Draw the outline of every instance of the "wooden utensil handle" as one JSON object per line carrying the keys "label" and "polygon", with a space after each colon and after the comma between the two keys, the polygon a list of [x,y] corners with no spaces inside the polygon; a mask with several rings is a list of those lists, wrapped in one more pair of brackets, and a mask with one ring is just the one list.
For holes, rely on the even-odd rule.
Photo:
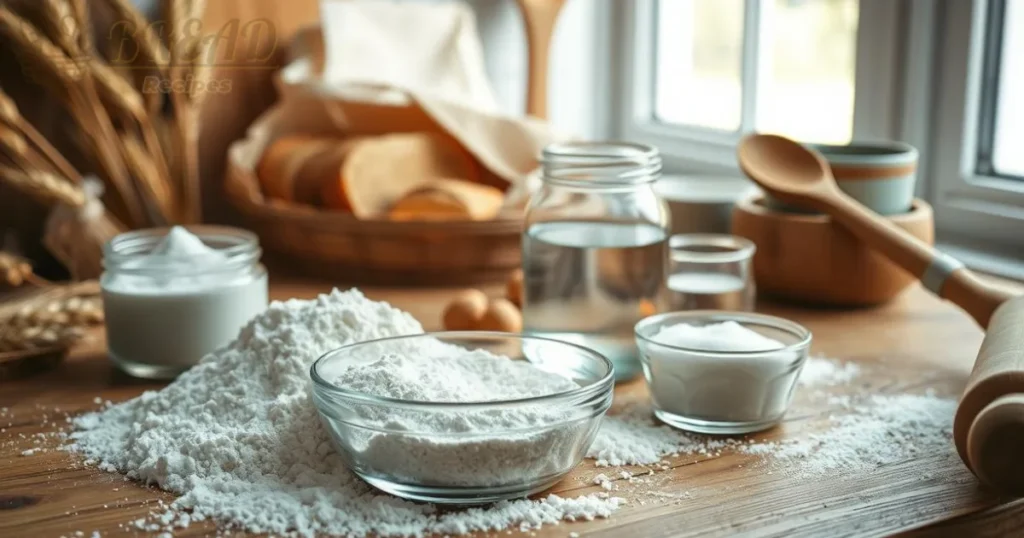
{"label": "wooden utensil handle", "polygon": [[828,213],[861,240],[922,281],[927,288],[937,295],[958,305],[976,320],[983,327],[987,327],[994,311],[1014,295],[1010,292],[983,282],[954,258],[938,251],[926,243],[902,230],[889,221],[869,210],[848,196],[836,190],[819,200],[830,205]]}
{"label": "wooden utensil handle", "polygon": [[1024,493],[1024,469],[1019,460],[1021,452],[1024,448],[1024,296],[1009,300],[995,312],[955,416],[953,434],[957,449],[964,462],[983,482],[1004,491]]}
{"label": "wooden utensil handle", "polygon": [[543,119],[547,119],[547,93],[550,51],[550,46],[558,16],[566,0],[517,0],[524,22],[528,52],[528,78],[526,102],[526,114]]}

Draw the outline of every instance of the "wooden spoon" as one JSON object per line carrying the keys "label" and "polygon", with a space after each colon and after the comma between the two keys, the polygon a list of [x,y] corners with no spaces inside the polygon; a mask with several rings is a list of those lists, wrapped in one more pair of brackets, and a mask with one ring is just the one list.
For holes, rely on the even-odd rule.
{"label": "wooden spoon", "polygon": [[1009,291],[995,287],[980,280],[960,262],[907,233],[848,196],[839,189],[824,158],[816,152],[792,140],[776,135],[749,135],[741,141],[737,152],[740,166],[747,175],[765,190],[784,202],[806,206],[828,214],[861,240],[921,280],[932,292],[960,306],[983,327],[987,327],[994,311],[1013,296]]}
{"label": "wooden spoon", "polygon": [[982,282],[959,262],[915,238],[847,196],[839,190],[824,159],[819,154],[783,137],[766,135],[755,135],[744,138],[738,150],[739,162],[743,171],[763,188],[783,201],[810,206],[828,214],[861,240],[921,279],[930,290],[960,306],[988,330],[954,417],[953,436],[960,457],[982,482],[1001,491],[1024,495],[1024,468],[1020,464],[1020,455],[1024,447],[1024,295],[1014,298],[1011,292]]}

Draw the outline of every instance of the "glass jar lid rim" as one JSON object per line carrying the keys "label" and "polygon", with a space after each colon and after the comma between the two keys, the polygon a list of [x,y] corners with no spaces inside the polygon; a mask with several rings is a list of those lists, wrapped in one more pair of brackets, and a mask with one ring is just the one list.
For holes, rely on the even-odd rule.
{"label": "glass jar lid rim", "polygon": [[[671,259],[675,261],[701,263],[723,263],[738,262],[752,258],[756,250],[756,245],[751,241],[742,237],[726,234],[678,234],[669,237],[669,254]],[[720,249],[712,251],[702,251],[694,248],[706,247]]]}
{"label": "glass jar lid rim", "polygon": [[660,154],[655,146],[626,142],[560,142],[551,144],[544,148],[540,160],[543,170],[543,177],[545,181],[576,186],[589,186],[603,188],[653,182],[660,177],[662,165]]}

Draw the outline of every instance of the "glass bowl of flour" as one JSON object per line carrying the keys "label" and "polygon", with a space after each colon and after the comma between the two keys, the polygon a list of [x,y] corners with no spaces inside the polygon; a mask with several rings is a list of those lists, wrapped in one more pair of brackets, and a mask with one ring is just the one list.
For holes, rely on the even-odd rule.
{"label": "glass bowl of flour", "polygon": [[601,419],[611,405],[614,381],[612,364],[602,355],[584,347],[550,339],[495,332],[441,332],[381,339],[349,345],[323,355],[311,368],[314,402],[324,425],[346,465],[368,483],[385,492],[413,500],[453,504],[479,504],[526,496],[549,488],[579,464],[594,439]]}
{"label": "glass bowl of flour", "polygon": [[661,314],[649,317],[637,324],[635,334],[656,416],[665,423],[681,429],[710,434],[738,434],[764,430],[777,424],[786,412],[802,368],[808,354],[812,338],[810,331],[795,322],[772,316],[752,313],[695,310]]}

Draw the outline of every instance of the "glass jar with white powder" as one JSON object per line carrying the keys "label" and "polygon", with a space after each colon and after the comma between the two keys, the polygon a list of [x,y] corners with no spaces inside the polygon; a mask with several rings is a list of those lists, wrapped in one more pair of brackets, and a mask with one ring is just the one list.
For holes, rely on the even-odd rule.
{"label": "glass jar with white powder", "polygon": [[259,262],[261,253],[257,237],[252,233],[233,228],[212,226],[175,227],[168,229],[149,229],[120,234],[104,246],[104,272],[101,279],[110,360],[132,376],[154,379],[170,379],[194,365],[204,356],[232,340],[244,324],[267,307],[268,299],[267,271]]}

